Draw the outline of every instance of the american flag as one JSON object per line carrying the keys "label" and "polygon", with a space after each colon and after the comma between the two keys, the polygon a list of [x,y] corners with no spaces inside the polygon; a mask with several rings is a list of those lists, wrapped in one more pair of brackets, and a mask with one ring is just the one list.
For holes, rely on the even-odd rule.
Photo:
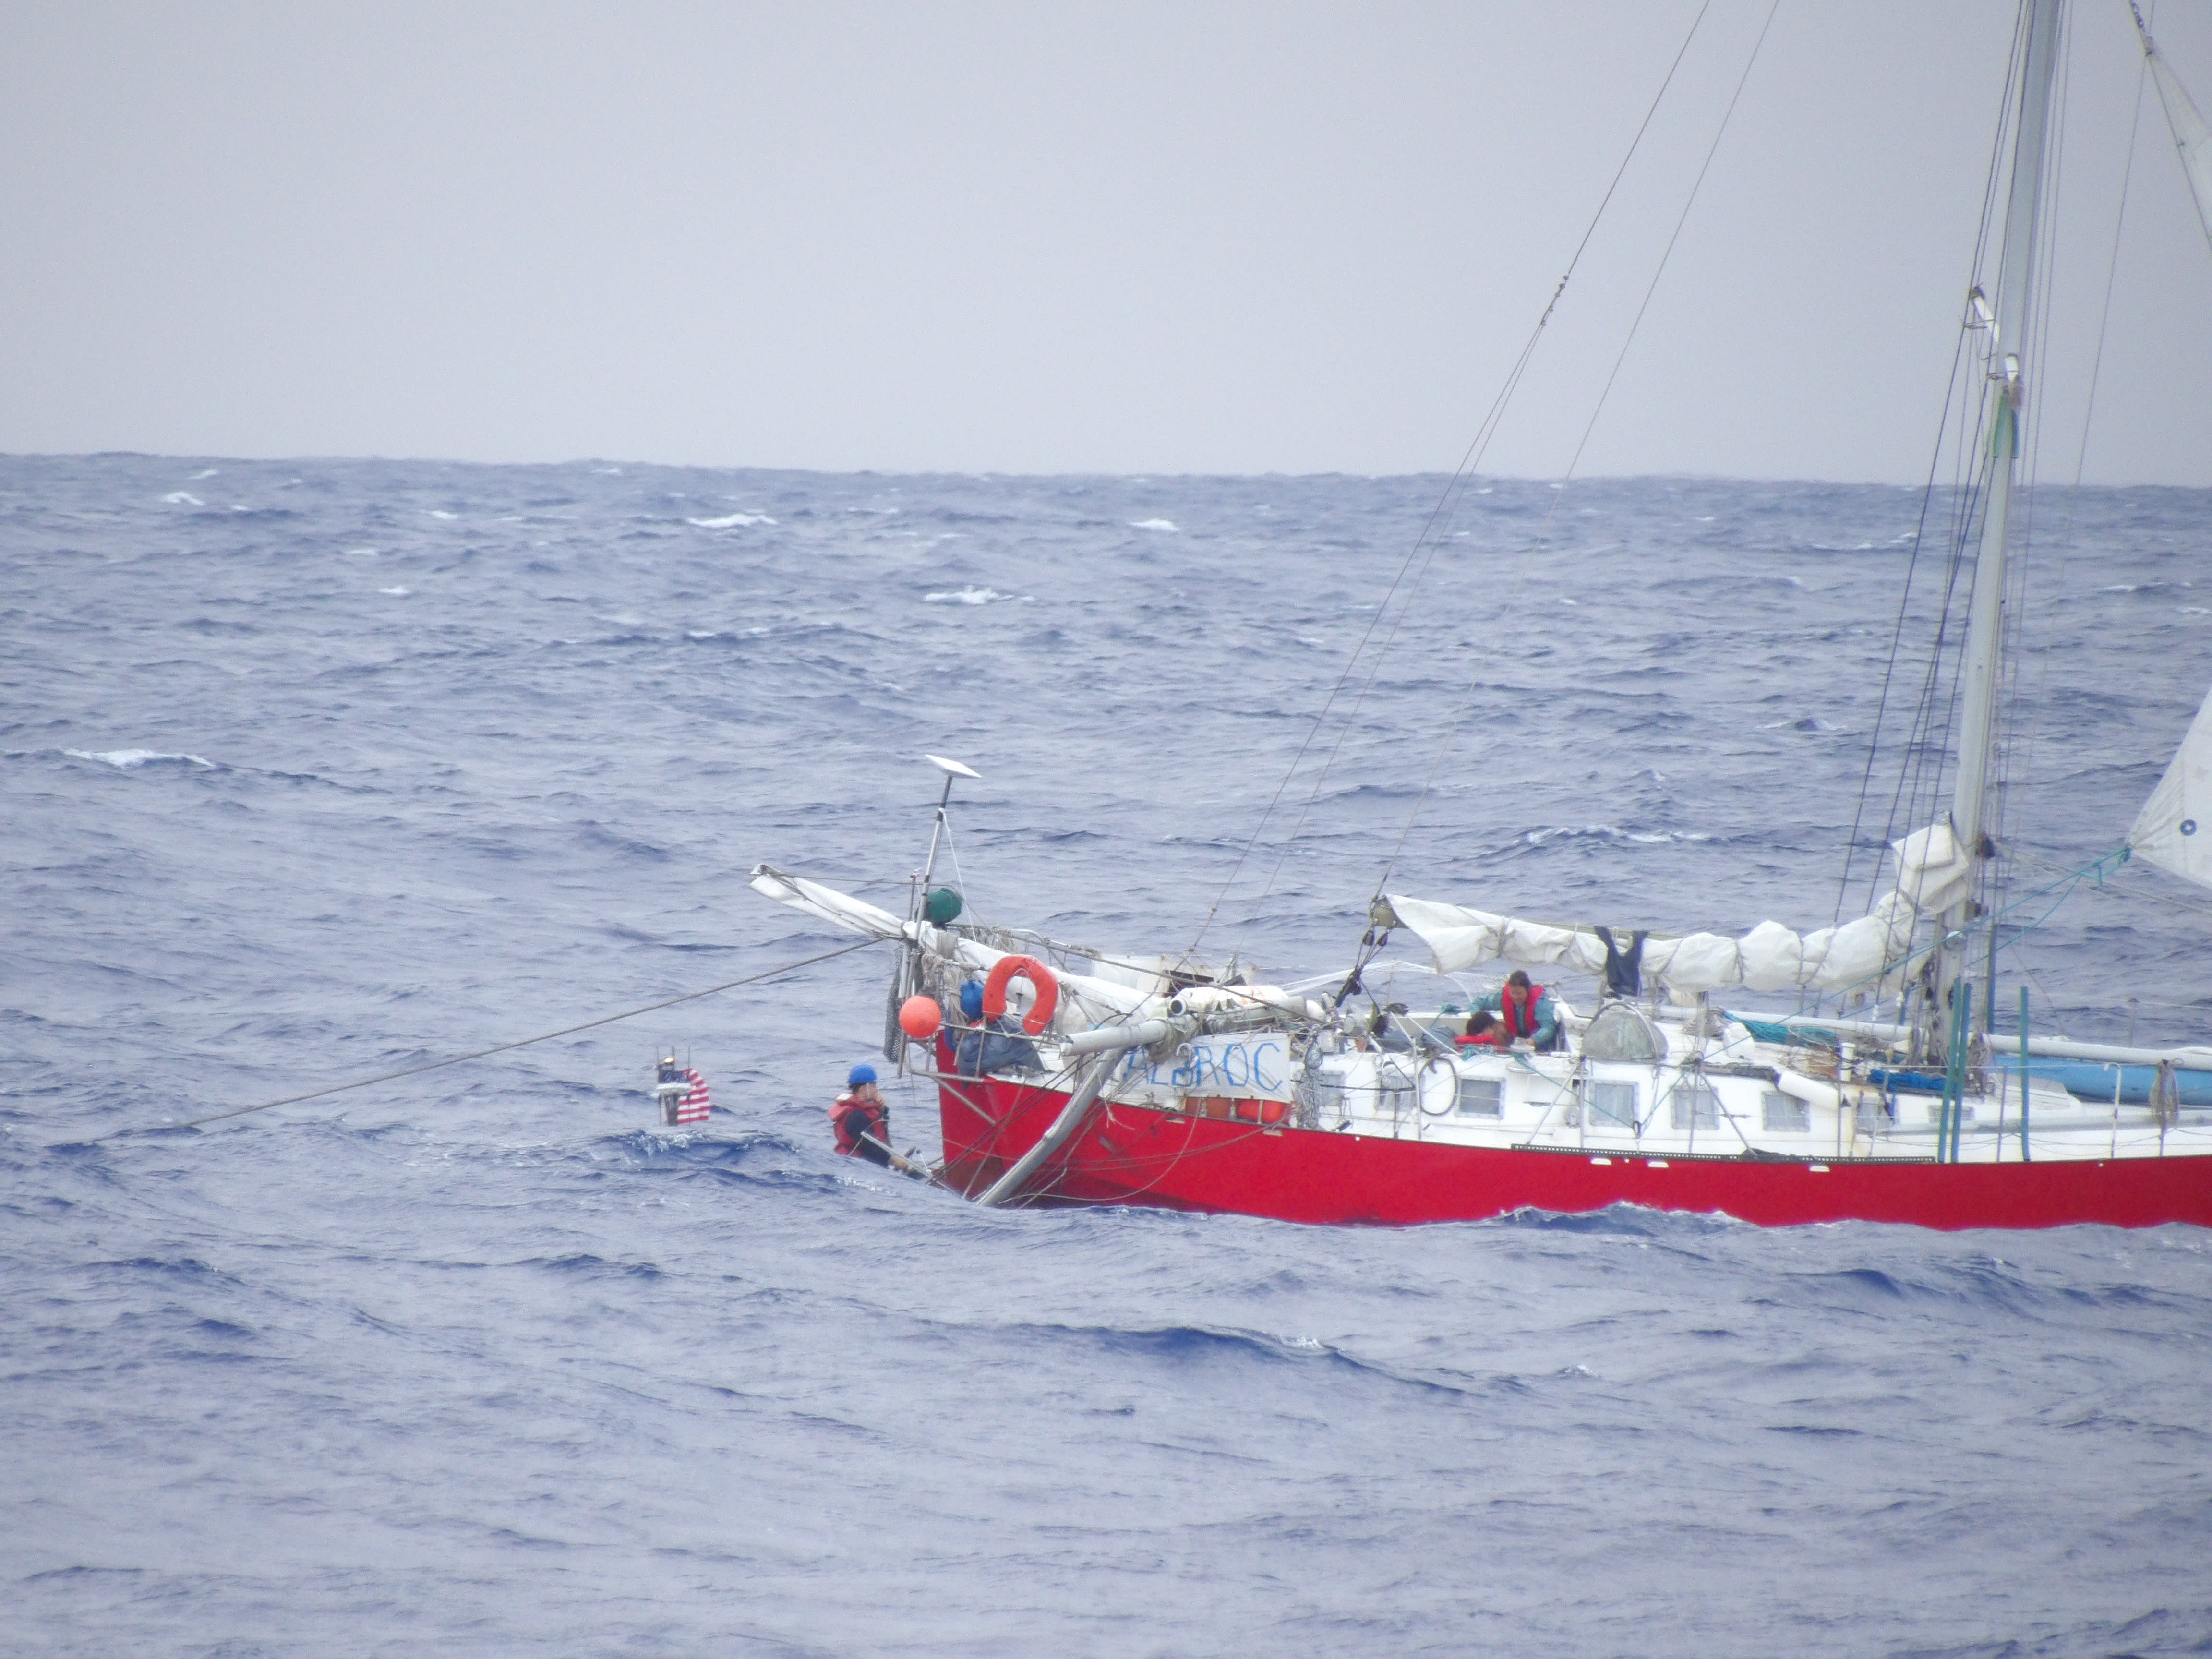
{"label": "american flag", "polygon": [[679,1125],[706,1121],[710,1115],[711,1106],[707,1082],[696,1069],[686,1068],[682,1075],[690,1085],[690,1091],[678,1102],[674,1121]]}

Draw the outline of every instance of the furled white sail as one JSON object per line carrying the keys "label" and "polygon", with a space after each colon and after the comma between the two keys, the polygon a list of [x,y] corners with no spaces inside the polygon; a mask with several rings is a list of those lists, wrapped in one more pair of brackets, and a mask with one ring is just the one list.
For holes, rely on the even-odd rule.
{"label": "furled white sail", "polygon": [[2128,842],[2133,854],[2200,885],[2212,886],[2212,696],[2208,696],[2158,786],[2150,795],[2129,832]]}
{"label": "furled white sail", "polygon": [[2209,241],[2212,241],[2212,132],[2154,44],[2138,8],[2136,21],[2147,62],[2166,114]]}
{"label": "furled white sail", "polygon": [[886,940],[908,937],[908,925],[888,911],[815,882],[762,864],[754,868],[749,885],[763,896],[850,931]]}
{"label": "furled white sail", "polygon": [[[1765,992],[1799,989],[1875,992],[1896,978],[1907,962],[1917,916],[1942,910],[1967,893],[1974,868],[1947,825],[1938,823],[1894,843],[1900,867],[1898,884],[1865,918],[1801,935],[1771,921],[1736,939],[1711,933],[1646,938],[1640,963],[1644,977],[1679,993],[1741,988]],[[1427,945],[1441,972],[1455,972],[1486,960],[1505,959],[1526,964],[1554,964],[1595,975],[1603,973],[1607,957],[1603,940],[1594,927],[1537,923],[1392,893],[1387,898],[1397,918]],[[1615,940],[1626,946],[1628,931],[1614,928]]]}
{"label": "furled white sail", "polygon": [[[1007,953],[926,922],[906,922],[878,907],[817,882],[762,864],[753,870],[750,886],[763,896],[845,929],[884,940],[913,940],[929,953],[984,975]],[[1056,972],[1060,995],[1053,1028],[1066,1035],[1164,1011],[1166,999],[1092,975]]]}

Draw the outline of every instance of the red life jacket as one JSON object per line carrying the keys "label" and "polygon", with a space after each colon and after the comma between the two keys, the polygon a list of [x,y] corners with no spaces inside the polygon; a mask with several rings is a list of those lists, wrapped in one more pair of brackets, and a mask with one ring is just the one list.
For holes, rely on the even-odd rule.
{"label": "red life jacket", "polygon": [[1501,990],[1499,996],[1501,1021],[1511,1038],[1533,1038],[1540,1023],[1536,1012],[1538,1002],[1546,995],[1546,988],[1531,984],[1516,1013],[1515,1000],[1510,996],[1510,987]]}
{"label": "red life jacket", "polygon": [[836,1138],[836,1150],[839,1155],[852,1156],[861,1143],[849,1120],[856,1105],[866,1115],[864,1132],[879,1140],[884,1139],[884,1108],[881,1103],[860,1101],[848,1091],[839,1097],[827,1109]]}

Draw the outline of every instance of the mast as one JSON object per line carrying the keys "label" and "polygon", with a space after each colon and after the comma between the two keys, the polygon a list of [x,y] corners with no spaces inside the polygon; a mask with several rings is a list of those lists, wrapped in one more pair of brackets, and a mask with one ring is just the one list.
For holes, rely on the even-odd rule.
{"label": "mast", "polygon": [[[1948,996],[1968,971],[1965,930],[1977,915],[1984,870],[1994,850],[1987,837],[1996,695],[2002,665],[2007,534],[2027,391],[2027,328],[2062,0],[2024,0],[2029,13],[2015,127],[2015,142],[1993,312],[1975,290],[1974,309],[1992,331],[1984,428],[1990,436],[1983,471],[1984,516],[1975,563],[1964,660],[1958,766],[1950,817],[1957,840],[1975,862],[1976,878],[1969,895],[1943,915],[1939,977]],[[1939,1047],[1946,1027],[1939,1009],[1926,1016]]]}

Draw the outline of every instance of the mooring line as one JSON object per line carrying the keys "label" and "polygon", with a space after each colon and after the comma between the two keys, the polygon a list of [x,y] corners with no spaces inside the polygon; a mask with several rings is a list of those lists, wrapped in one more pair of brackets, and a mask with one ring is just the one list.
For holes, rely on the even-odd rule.
{"label": "mooring line", "polygon": [[882,942],[872,938],[764,972],[552,1031],[314,1091],[214,1114],[182,1122],[119,1129],[74,1144],[95,1144],[125,1135],[196,1128],[210,1123],[323,1097],[422,1073],[559,1038],[749,985],[772,980],[797,970]]}

